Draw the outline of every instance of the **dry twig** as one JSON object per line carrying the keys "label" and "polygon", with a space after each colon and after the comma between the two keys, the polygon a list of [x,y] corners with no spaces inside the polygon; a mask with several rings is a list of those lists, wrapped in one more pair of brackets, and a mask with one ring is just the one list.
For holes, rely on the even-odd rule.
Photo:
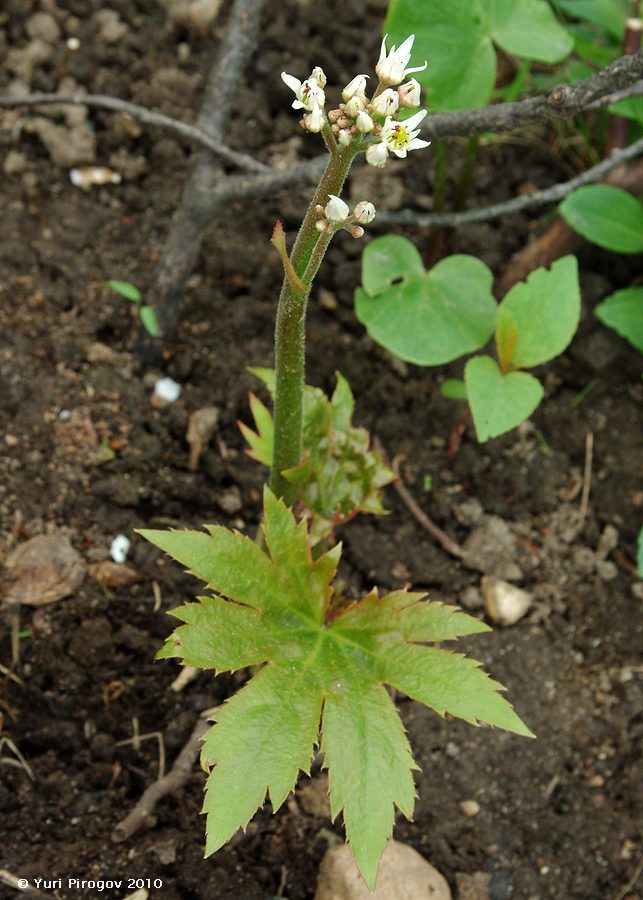
{"label": "dry twig", "polygon": [[525,194],[500,203],[461,212],[433,213],[423,214],[407,210],[403,211],[378,214],[375,224],[384,225],[412,225],[418,227],[438,226],[457,227],[474,222],[485,221],[533,207],[558,202],[580,186],[601,180],[608,173],[623,163],[643,154],[643,137],[630,146],[621,150],[575,177],[557,185]]}
{"label": "dry twig", "polygon": [[170,771],[147,788],[134,807],[123,820],[117,824],[112,833],[112,840],[117,843],[125,841],[143,826],[153,811],[158,801],[168,794],[177,790],[187,781],[191,774],[193,766],[199,754],[199,743],[208,728],[208,722],[200,716],[189,738],[177,757]]}
{"label": "dry twig", "polygon": [[[398,476],[397,480],[393,482],[392,486],[417,522],[427,531],[446,552],[460,559],[464,555],[462,548],[429,518],[419,506],[403,483],[395,465],[391,466]],[[387,454],[379,438],[374,438],[373,443],[375,448],[382,456],[386,463]]]}

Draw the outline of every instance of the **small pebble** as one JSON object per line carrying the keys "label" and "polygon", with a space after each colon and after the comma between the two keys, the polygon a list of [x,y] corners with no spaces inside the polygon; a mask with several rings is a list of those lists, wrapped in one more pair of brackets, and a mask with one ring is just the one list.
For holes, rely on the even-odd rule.
{"label": "small pebble", "polygon": [[461,813],[467,817],[473,817],[477,815],[480,811],[480,806],[478,802],[474,800],[465,800],[459,804]]}
{"label": "small pebble", "polygon": [[126,560],[131,544],[128,538],[124,534],[120,534],[111,542],[110,549],[110,554],[115,563],[123,564]]}
{"label": "small pebble", "polygon": [[169,404],[174,402],[180,397],[182,389],[180,384],[179,384],[169,377],[164,377],[157,380],[154,386],[154,396],[164,401]]}
{"label": "small pebble", "polygon": [[492,576],[484,576],[481,582],[485,609],[492,621],[502,626],[509,626],[514,624],[524,616],[532,605],[532,595],[512,584]]}

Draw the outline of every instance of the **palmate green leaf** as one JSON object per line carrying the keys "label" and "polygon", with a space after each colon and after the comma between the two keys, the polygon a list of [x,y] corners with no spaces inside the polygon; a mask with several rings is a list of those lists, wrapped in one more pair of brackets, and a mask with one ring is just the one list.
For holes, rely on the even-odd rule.
{"label": "palmate green leaf", "polygon": [[498,306],[496,329],[496,342],[502,370],[534,367],[548,361],[563,352],[572,340],[579,322],[581,301],[576,257],[570,255],[562,258],[552,264],[551,269],[539,268],[530,274],[526,281],[514,285]]}
{"label": "palmate green leaf", "polygon": [[493,333],[496,311],[496,303],[492,293],[492,273],[483,262],[474,257],[458,254],[443,259],[430,270],[425,271],[417,250],[407,239],[397,236],[384,236],[375,239],[367,245],[362,258],[362,280],[364,288],[358,288],[355,293],[356,314],[374,340],[402,359],[420,365],[440,365],[481,348]]}
{"label": "palmate green leaf", "polygon": [[548,63],[559,62],[572,51],[573,41],[567,30],[558,22],[546,0],[423,0],[391,0],[383,30],[396,45],[413,32],[416,36],[411,65],[420,65],[425,58],[429,63],[427,69],[414,75],[427,89],[429,103],[432,110],[475,108],[486,105],[491,96],[496,78],[496,55],[494,44],[511,54]]}
{"label": "palmate green leaf", "polygon": [[487,356],[476,356],[469,360],[465,367],[465,380],[467,396],[475,426],[477,438],[481,443],[500,435],[516,427],[531,415],[542,399],[544,393],[541,383],[527,372],[513,371],[504,374],[493,359]]}
{"label": "palmate green leaf", "polygon": [[[247,823],[268,796],[276,810],[294,788],[300,771],[308,772],[321,731],[321,747],[328,770],[332,817],[342,814],[349,843],[365,882],[373,889],[381,855],[392,832],[396,807],[410,819],[414,806],[413,759],[404,728],[385,686],[389,684],[429,705],[441,715],[448,712],[475,724],[485,722],[525,736],[532,735],[500,694],[501,687],[485,675],[474,661],[425,644],[489,630],[484,624],[451,607],[424,601],[422,594],[397,591],[380,598],[375,590],[361,601],[338,607],[331,588],[339,557],[339,546],[314,561],[305,523],[297,523],[291,512],[266,489],[264,501],[264,530],[267,553],[238,533],[210,526],[207,533],[144,531],[143,535],[189,568],[216,593],[173,611],[181,623],[159,655],[218,672],[260,665],[248,684],[214,714],[215,723],[205,736],[201,760],[209,775],[204,811],[207,815],[207,854],[214,852]],[[340,407],[347,415],[350,405],[346,395]]]}

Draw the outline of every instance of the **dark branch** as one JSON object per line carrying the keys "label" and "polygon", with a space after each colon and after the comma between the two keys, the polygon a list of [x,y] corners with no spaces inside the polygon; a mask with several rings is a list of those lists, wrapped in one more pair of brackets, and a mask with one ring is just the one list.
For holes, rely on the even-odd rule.
{"label": "dark branch", "polygon": [[628,89],[643,78],[643,51],[636,54],[621,57],[594,75],[574,84],[562,84],[541,95],[512,103],[495,104],[482,109],[436,113],[426,118],[422,134],[432,139],[457,136],[470,136],[487,132],[507,132],[525,125],[554,118],[570,118],[590,107],[594,109],[612,102],[613,92]]}
{"label": "dark branch", "polygon": [[270,167],[245,154],[233,150],[202,128],[190,125],[133,103],[105,95],[85,94],[79,92],[71,94],[39,93],[16,97],[0,97],[0,108],[10,108],[24,106],[36,106],[72,104],[105,109],[123,113],[144,124],[161,127],[178,133],[192,141],[201,144],[220,157],[240,168],[259,173],[270,171]]}
{"label": "dark branch", "polygon": [[630,146],[614,153],[610,157],[568,181],[496,204],[456,213],[419,213],[408,210],[378,214],[375,225],[412,225],[416,227],[443,226],[456,228],[469,223],[489,220],[529,208],[559,201],[580,186],[601,180],[609,172],[621,164],[643,153],[643,137]]}

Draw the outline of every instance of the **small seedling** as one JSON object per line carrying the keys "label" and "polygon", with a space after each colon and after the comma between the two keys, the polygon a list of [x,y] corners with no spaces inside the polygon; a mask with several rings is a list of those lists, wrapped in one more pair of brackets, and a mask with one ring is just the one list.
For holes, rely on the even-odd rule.
{"label": "small seedling", "polygon": [[120,295],[134,304],[137,310],[141,323],[146,330],[153,338],[158,334],[158,326],[155,311],[150,305],[143,304],[141,291],[133,284],[129,282],[120,280],[109,280],[106,285]]}

